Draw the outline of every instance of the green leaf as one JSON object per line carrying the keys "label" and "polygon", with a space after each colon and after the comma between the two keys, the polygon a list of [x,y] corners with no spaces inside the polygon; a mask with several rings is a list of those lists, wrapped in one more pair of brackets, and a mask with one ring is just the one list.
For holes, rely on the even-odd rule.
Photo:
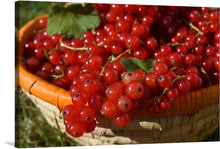
{"label": "green leaf", "polygon": [[141,60],[137,58],[129,57],[131,58],[125,58],[121,59],[121,64],[125,67],[127,71],[134,71],[138,69],[142,69],[146,71],[147,73],[149,72],[153,72],[153,67],[156,62],[156,60],[152,59],[148,59],[147,61]]}
{"label": "green leaf", "polygon": [[61,5],[56,4],[51,7],[48,20],[47,27],[47,31],[50,36],[54,34],[60,34],[64,35],[68,38],[78,38],[82,39],[82,37],[83,33],[90,29],[98,27],[100,23],[100,19],[98,14],[96,10],[94,10],[92,5],[90,4],[83,4],[85,5],[79,4],[71,5],[67,7],[64,7]]}

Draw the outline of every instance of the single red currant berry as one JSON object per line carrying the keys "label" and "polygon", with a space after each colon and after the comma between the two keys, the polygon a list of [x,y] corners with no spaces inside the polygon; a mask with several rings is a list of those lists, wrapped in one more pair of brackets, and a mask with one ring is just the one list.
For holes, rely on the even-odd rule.
{"label": "single red currant berry", "polygon": [[169,74],[165,72],[166,73],[161,73],[158,78],[158,82],[160,86],[166,88],[164,87],[169,87],[171,85],[172,79]]}
{"label": "single red currant berry", "polygon": [[179,95],[179,92],[177,88],[175,87],[171,87],[173,86],[169,87],[168,88],[166,92],[166,96],[171,100],[172,100],[176,99]]}
{"label": "single red currant berry", "polygon": [[128,98],[130,98],[134,100],[136,100],[142,97],[144,92],[144,89],[142,84],[138,81],[133,81],[129,83],[126,85],[125,91],[125,95],[126,94]]}
{"label": "single red currant berry", "polygon": [[117,101],[118,98],[122,95],[123,95],[123,88],[121,86],[117,85],[115,83],[111,85],[106,89],[105,94],[106,92],[106,98],[107,96],[108,100],[113,101]]}
{"label": "single red currant berry", "polygon": [[68,51],[65,51],[62,58],[65,64],[69,65],[73,65],[77,63],[78,61],[77,57],[77,53],[71,50],[66,50]]}
{"label": "single red currant berry", "polygon": [[198,74],[193,72],[188,72],[190,73],[186,73],[185,77],[187,81],[188,80],[190,82],[191,86],[191,88],[193,88],[197,86],[199,79],[199,78]]}
{"label": "single red currant berry", "polygon": [[39,23],[42,29],[43,28],[47,28],[47,24],[48,18],[47,17],[43,17],[39,19]]}
{"label": "single red currant berry", "polygon": [[152,36],[150,37],[145,41],[145,45],[147,49],[151,51],[156,50],[157,45],[158,43],[156,38]]}
{"label": "single red currant berry", "polygon": [[168,70],[168,65],[164,63],[158,62],[156,62],[153,67],[153,70],[154,74],[159,75],[162,73],[169,71]]}
{"label": "single red currant berry", "polygon": [[144,85],[149,88],[156,88],[158,85],[157,77],[154,73],[150,72],[151,73],[147,73],[145,76],[144,81]]}
{"label": "single red currant berry", "polygon": [[212,64],[211,60],[210,60],[206,58],[207,59],[203,59],[201,63],[201,67],[206,71],[210,70],[212,66]]}
{"label": "single red currant berry", "polygon": [[95,78],[91,77],[90,78],[86,78],[82,83],[82,90],[87,94],[93,94],[97,92],[99,86],[98,82]]}
{"label": "single red currant berry", "polygon": [[79,109],[74,105],[67,105],[63,110],[62,112],[64,120],[68,121],[75,122],[79,120]]}
{"label": "single red currant berry", "polygon": [[78,91],[77,93],[76,91],[72,97],[72,103],[77,106],[81,106],[79,107],[83,106],[88,102],[89,96],[85,93],[81,91]]}
{"label": "single red currant berry", "polygon": [[201,15],[199,11],[195,10],[191,11],[189,14],[189,18],[192,23],[197,23],[200,19]]}
{"label": "single red currant berry", "polygon": [[179,66],[182,62],[182,58],[181,54],[177,52],[175,52],[171,53],[168,57],[168,61],[171,66]]}
{"label": "single red currant berry", "polygon": [[140,46],[140,39],[137,37],[133,35],[129,35],[126,40],[125,44],[127,48],[132,50],[133,51],[139,50],[138,49]]}
{"label": "single red currant berry", "polygon": [[169,109],[171,105],[170,106],[171,102],[167,97],[164,96],[160,98],[160,102],[158,103],[161,109],[166,110],[168,110]]}
{"label": "single red currant berry", "polygon": [[120,113],[118,114],[114,117],[114,121],[116,125],[120,127],[124,127],[130,122],[131,118],[129,113]]}
{"label": "single red currant berry", "polygon": [[108,118],[112,118],[115,117],[118,112],[118,107],[116,103],[111,101],[105,101],[102,105],[102,106],[101,110],[103,115]]}
{"label": "single red currant berry", "polygon": [[79,112],[79,114],[80,122],[87,123],[89,123],[93,121],[95,117],[95,112],[91,107],[85,106],[81,108]]}
{"label": "single red currant berry", "polygon": [[180,79],[182,80],[178,80],[176,83],[176,87],[177,87],[180,94],[184,94],[190,91],[191,87],[191,85],[189,81],[185,79]]}
{"label": "single red currant berry", "polygon": [[49,55],[49,60],[51,64],[58,65],[60,62],[62,58],[61,55],[62,57],[62,52],[58,50],[53,50]]}
{"label": "single red currant berry", "polygon": [[118,109],[122,112],[127,112],[131,110],[132,106],[132,100],[125,95],[123,95],[119,97],[117,101]]}
{"label": "single red currant berry", "polygon": [[26,60],[26,65],[28,69],[29,70],[34,72],[35,71],[40,69],[40,64],[41,66],[40,61],[37,57],[31,57]]}
{"label": "single red currant berry", "polygon": [[124,73],[122,77],[122,80],[125,85],[126,85],[132,81],[137,79],[136,78],[134,71],[133,73],[133,71],[128,71]]}
{"label": "single red currant berry", "polygon": [[66,125],[66,132],[70,134],[72,136],[76,138],[80,137],[84,134],[85,130],[85,125],[84,127],[83,123],[79,122],[68,122]]}
{"label": "single red currant berry", "polygon": [[89,122],[85,123],[84,122],[85,129],[85,133],[91,133],[93,130],[94,132],[94,130],[96,126],[96,120],[93,119],[92,121],[88,123]]}
{"label": "single red currant berry", "polygon": [[105,69],[103,73],[103,79],[105,83],[109,85],[114,83],[114,82],[118,81],[118,73],[115,69],[108,67],[106,68]]}
{"label": "single red currant berry", "polygon": [[195,56],[193,54],[189,53],[187,54],[186,54],[184,58],[184,62],[187,66],[192,65],[195,63]]}
{"label": "single red currant berry", "polygon": [[100,110],[103,102],[103,98],[101,94],[97,93],[96,93],[92,95],[91,95],[88,101],[89,106],[95,110]]}
{"label": "single red currant berry", "polygon": [[169,45],[162,45],[160,48],[161,57],[162,56],[167,56],[172,53],[172,49],[171,48]]}
{"label": "single red currant berry", "polygon": [[75,77],[76,78],[78,76],[81,70],[81,69],[80,65],[76,64],[78,65],[73,65],[68,68],[66,72],[66,74],[69,80],[73,81]]}

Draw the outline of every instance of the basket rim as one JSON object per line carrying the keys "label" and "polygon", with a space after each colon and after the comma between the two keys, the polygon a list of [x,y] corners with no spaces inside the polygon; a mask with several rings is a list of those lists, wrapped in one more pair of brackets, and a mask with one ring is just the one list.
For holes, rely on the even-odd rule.
{"label": "basket rim", "polygon": [[[33,31],[40,28],[38,22],[40,18],[44,17],[48,17],[48,13],[44,15],[40,16],[31,20],[26,24],[19,30],[19,55],[18,59],[19,75],[19,84],[24,90],[37,97],[55,106],[60,110],[64,109],[66,105],[72,104],[70,95],[68,91],[52,84],[44,80],[39,77],[28,71],[24,63],[24,58],[22,57],[24,44],[34,34]],[[176,102],[176,100],[172,103],[176,106],[172,106],[169,110],[164,111],[153,117],[172,116],[183,114],[193,114],[198,111],[198,110],[209,106],[219,102],[219,83],[197,91],[192,91],[185,95],[181,95],[178,99],[182,102]],[[202,94],[205,93],[202,97],[207,94],[208,91],[211,94],[212,100],[202,100],[202,103],[198,103],[197,101],[189,101],[193,97],[197,98],[201,98],[200,94]],[[139,119],[145,119],[153,116],[146,115],[146,111],[140,110],[140,112],[134,113],[133,117]],[[180,107],[183,103],[190,106]],[[216,95],[212,94],[215,93]]]}

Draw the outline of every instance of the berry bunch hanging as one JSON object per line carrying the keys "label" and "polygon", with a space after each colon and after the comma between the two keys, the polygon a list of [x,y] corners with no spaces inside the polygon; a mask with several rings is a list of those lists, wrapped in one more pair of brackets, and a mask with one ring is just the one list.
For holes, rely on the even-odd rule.
{"label": "berry bunch hanging", "polygon": [[[25,64],[30,71],[55,85],[56,85],[69,91],[73,105],[67,105],[62,111],[64,120],[66,121],[66,132],[75,137],[79,137],[86,133],[92,132],[96,126],[96,113],[100,113],[105,117],[113,120],[117,126],[122,127],[126,126],[131,120],[131,113],[138,111],[139,107],[147,109],[145,114],[156,115],[162,110],[169,110],[172,100],[177,100],[180,95],[219,83],[219,42],[220,38],[219,27],[219,10],[205,7],[181,7],[161,6],[139,5],[115,4],[96,4],[70,5],[66,4],[65,7],[56,5],[52,8],[49,18],[42,18],[38,21],[42,29],[37,32],[32,39],[25,44],[24,49]],[[152,96],[155,99],[153,103],[146,103]],[[89,22],[90,25],[85,25],[85,20]],[[56,26],[53,24],[56,19]],[[67,19],[71,16],[72,20]],[[71,21],[67,23],[64,21]]]}

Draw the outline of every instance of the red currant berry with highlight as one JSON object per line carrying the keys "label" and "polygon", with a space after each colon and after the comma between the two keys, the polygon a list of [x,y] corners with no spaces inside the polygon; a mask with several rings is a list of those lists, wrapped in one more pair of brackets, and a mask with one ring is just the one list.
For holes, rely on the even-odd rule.
{"label": "red currant berry with highlight", "polygon": [[125,127],[128,123],[129,125],[129,123],[131,119],[131,118],[129,113],[121,113],[117,114],[114,118],[114,122],[116,125],[120,127]]}
{"label": "red currant berry with highlight", "polygon": [[134,72],[132,71],[128,71],[124,73],[122,77],[122,80],[125,85],[126,85],[131,82],[131,81],[136,80],[136,76]]}
{"label": "red currant berry with highlight", "polygon": [[167,64],[159,62],[156,62],[153,67],[153,70],[154,74],[159,75],[162,73],[167,72],[168,71],[168,67]]}
{"label": "red currant berry with highlight", "polygon": [[115,83],[111,85],[106,89],[105,94],[106,92],[106,98],[107,96],[108,100],[113,101],[117,101],[118,98],[123,95],[123,91],[124,91],[122,86],[116,85]]}
{"label": "red currant berry with highlight", "polygon": [[78,108],[74,105],[67,105],[63,110],[62,112],[64,120],[68,121],[75,122],[79,120],[79,108]]}
{"label": "red currant berry with highlight", "polygon": [[152,36],[150,37],[145,41],[145,45],[147,49],[148,50],[153,51],[154,49],[155,51],[158,43],[156,38]]}
{"label": "red currant berry with highlight", "polygon": [[169,87],[168,88],[166,92],[166,96],[171,100],[172,100],[176,99],[179,95],[179,92],[177,88],[175,87],[171,87],[173,86]]}
{"label": "red currant berry with highlight", "polygon": [[126,85],[125,91],[125,95],[126,94],[128,98],[130,98],[134,100],[136,100],[142,97],[144,92],[144,89],[142,84],[138,81],[133,81],[129,83]]}
{"label": "red currant berry with highlight", "polygon": [[163,96],[164,97],[160,98],[160,102],[158,103],[161,109],[166,110],[170,109],[171,103],[171,102],[167,97]]}
{"label": "red currant berry with highlight", "polygon": [[84,127],[83,123],[79,122],[68,122],[66,125],[66,132],[72,136],[76,138],[78,138],[82,136],[85,132],[85,125]]}
{"label": "red currant berry with highlight", "polygon": [[77,106],[81,107],[85,105],[88,101],[89,97],[87,94],[82,91],[78,91],[77,93],[76,91],[72,97],[72,103]]}
{"label": "red currant berry with highlight", "polygon": [[155,74],[150,72],[151,73],[147,73],[145,76],[144,81],[144,85],[149,88],[156,88],[158,86],[158,82],[157,77]]}
{"label": "red currant berry with highlight", "polygon": [[125,95],[123,95],[119,97],[117,101],[118,109],[122,112],[127,112],[131,110],[132,106],[132,100]]}
{"label": "red currant berry with highlight", "polygon": [[86,78],[82,83],[82,90],[87,94],[93,94],[97,92],[99,85],[98,81],[94,78],[92,77],[88,78]]}
{"label": "red currant berry with highlight", "polygon": [[182,58],[181,54],[177,52],[175,52],[171,53],[168,57],[168,61],[171,66],[179,66],[182,62]]}
{"label": "red currant berry with highlight", "polygon": [[158,79],[158,83],[160,86],[166,88],[164,87],[169,87],[171,85],[172,79],[168,73],[163,73],[159,75]]}
{"label": "red currant berry with highlight", "polygon": [[87,123],[89,123],[93,121],[95,117],[95,112],[91,107],[85,106],[81,108],[79,112],[79,114],[80,122]]}
{"label": "red currant berry with highlight", "polygon": [[96,94],[91,95],[88,101],[89,106],[95,110],[100,110],[103,102],[104,102],[103,99],[102,95],[98,93],[94,93]]}
{"label": "red currant berry with highlight", "polygon": [[103,73],[103,79],[105,83],[109,85],[115,83],[117,80],[118,82],[118,73],[115,69],[108,67],[106,68],[105,69]]}
{"label": "red currant berry with highlight", "polygon": [[111,101],[105,101],[102,105],[102,106],[101,110],[103,115],[108,118],[112,118],[115,117],[118,112],[118,107],[116,103]]}

